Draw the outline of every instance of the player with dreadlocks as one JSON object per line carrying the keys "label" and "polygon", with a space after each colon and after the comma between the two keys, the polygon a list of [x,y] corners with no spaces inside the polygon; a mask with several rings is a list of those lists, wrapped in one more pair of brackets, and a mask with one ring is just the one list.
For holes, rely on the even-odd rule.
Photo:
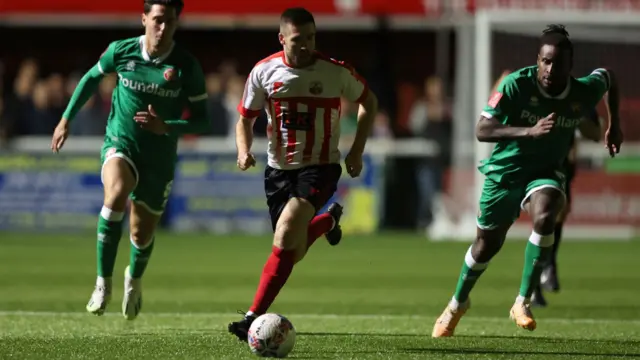
{"label": "player with dreadlocks", "polygon": [[533,229],[526,246],[523,272],[519,291],[509,315],[519,327],[529,330],[536,329],[536,322],[530,308],[530,299],[540,280],[540,275],[552,252],[556,222],[565,207],[565,162],[571,148],[571,140],[577,127],[587,132],[594,123],[583,120],[585,112],[593,108],[608,91],[607,104],[610,116],[605,141],[611,157],[619,152],[622,140],[618,112],[619,98],[615,78],[610,70],[599,68],[583,78],[572,78],[573,46],[563,25],[549,25],[541,35],[536,65],[518,70],[505,77],[491,96],[476,126],[476,136],[479,141],[496,143],[492,155],[479,166],[479,171],[486,176],[479,204],[476,239],[467,251],[454,295],[434,326],[432,337],[452,337],[459,321],[470,307],[469,294],[477,281],[502,246],[508,231],[522,209],[529,212],[533,221]]}
{"label": "player with dreadlocks", "polygon": [[[156,227],[165,208],[172,184],[177,156],[177,140],[181,134],[206,132],[211,125],[205,100],[207,96],[203,72],[199,63],[187,50],[174,43],[173,38],[183,6],[183,0],[144,0],[141,19],[146,33],[141,36],[112,42],[95,65],[86,73],[77,86],[65,112],[54,132],[51,147],[52,151],[59,152],[67,139],[70,122],[95,91],[103,77],[108,74],[117,74],[118,82],[113,93],[113,103],[107,125],[101,156],[102,167],[101,176],[104,187],[104,203],[97,221],[97,278],[94,290],[86,307],[87,312],[97,315],[104,313],[112,295],[112,277],[119,243],[123,229],[123,220],[129,199],[131,199],[129,220],[130,242],[129,266],[125,270],[122,309],[123,316],[130,321],[136,318],[142,306],[142,288],[141,281],[154,247]],[[188,106],[190,114],[189,120],[181,119],[181,115]]]}

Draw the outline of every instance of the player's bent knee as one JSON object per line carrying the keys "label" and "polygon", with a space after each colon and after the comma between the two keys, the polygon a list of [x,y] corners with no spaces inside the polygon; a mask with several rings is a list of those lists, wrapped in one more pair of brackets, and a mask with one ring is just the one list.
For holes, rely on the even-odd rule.
{"label": "player's bent knee", "polygon": [[471,248],[472,257],[477,261],[481,263],[489,262],[499,251],[504,243],[509,226],[505,227],[501,227],[494,229],[487,230],[483,229],[478,229],[476,238]]}
{"label": "player's bent knee", "polygon": [[306,249],[303,248],[307,241],[308,224],[315,214],[315,208],[308,200],[299,198],[291,198],[283,210],[276,226],[274,237],[274,246],[287,250],[295,250],[300,249],[301,252]]}
{"label": "player's bent knee", "polygon": [[154,234],[161,215],[155,213],[149,209],[143,204],[134,201],[131,206],[130,223],[130,235],[131,241],[137,248],[145,248],[153,239]]}
{"label": "player's bent knee", "polygon": [[298,226],[292,221],[279,221],[278,225],[274,234],[274,241],[273,245],[279,248],[286,250],[294,250],[298,249],[303,239],[300,239],[299,235],[301,232]]}
{"label": "player's bent knee", "polygon": [[136,247],[139,248],[146,248],[151,242],[153,238],[153,233],[146,233],[139,231],[131,231],[130,238],[131,243]]}
{"label": "player's bent knee", "polygon": [[124,160],[120,158],[111,158],[104,166],[102,175],[104,190],[104,205],[109,208],[119,211],[124,211],[129,194],[134,190],[136,183],[135,176],[128,163]]}
{"label": "player's bent knee", "polygon": [[549,210],[547,211],[542,211],[534,215],[533,220],[533,227],[536,232],[543,235],[547,235],[553,233],[558,217],[558,213]]}

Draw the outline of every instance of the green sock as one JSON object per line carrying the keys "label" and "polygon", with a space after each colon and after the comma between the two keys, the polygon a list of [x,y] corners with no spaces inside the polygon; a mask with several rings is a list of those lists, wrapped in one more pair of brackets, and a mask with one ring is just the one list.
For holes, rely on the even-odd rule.
{"label": "green sock", "polygon": [[130,274],[132,278],[141,278],[145,271],[150,257],[153,250],[155,241],[155,237],[153,237],[150,242],[143,248],[139,248],[135,246],[132,241],[130,247],[130,262],[129,267]]}
{"label": "green sock", "polygon": [[466,254],[454,295],[455,300],[461,304],[467,301],[470,293],[478,279],[488,266],[488,263],[477,263],[471,254],[471,246]]}
{"label": "green sock", "polygon": [[125,213],[115,212],[106,207],[102,207],[97,226],[97,273],[99,277],[108,278],[112,276],[117,254],[119,242],[122,234],[122,221]]}
{"label": "green sock", "polygon": [[553,251],[554,235],[541,235],[533,231],[525,248],[525,257],[523,270],[520,289],[519,293],[520,297],[527,299],[531,297],[534,290],[539,284],[541,274],[545,265],[549,260]]}

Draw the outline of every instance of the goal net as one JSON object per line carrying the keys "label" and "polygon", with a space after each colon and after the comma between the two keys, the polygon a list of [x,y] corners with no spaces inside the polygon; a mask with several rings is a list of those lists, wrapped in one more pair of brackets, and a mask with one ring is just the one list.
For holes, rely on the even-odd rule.
{"label": "goal net", "polygon": [[[509,9],[504,8],[506,1],[491,2],[492,8],[477,8],[470,34],[473,60],[466,63],[470,70],[458,64],[459,73],[467,72],[472,76],[465,89],[460,89],[455,93],[471,104],[458,104],[473,109],[472,120],[457,116],[454,125],[472,127],[488,99],[495,82],[505,70],[514,70],[535,64],[539,37],[546,25],[555,23],[564,24],[574,45],[574,77],[585,76],[598,67],[611,68],[616,72],[621,94],[621,115],[625,140],[620,157],[610,159],[602,143],[596,143],[579,140],[578,154],[579,162],[578,174],[573,184],[572,211],[564,228],[567,238],[607,240],[633,238],[640,223],[640,147],[640,122],[635,121],[640,114],[640,67],[636,64],[640,56],[640,10],[630,6],[621,10],[621,5],[633,3],[629,1],[535,1],[511,2]],[[456,217],[449,213],[440,217],[430,236],[435,239],[452,239],[469,241],[475,234],[475,216],[477,212],[477,201],[485,178],[476,171],[469,171],[473,166],[462,166],[464,175],[458,177],[455,184],[450,184],[458,207]],[[473,142],[473,153],[470,157],[474,164],[490,155],[492,144],[480,143],[471,138],[472,130],[465,133],[456,131],[458,144]],[[530,218],[523,212],[511,231],[509,238],[525,238],[531,231]],[[599,114],[606,122],[607,116],[603,102],[598,106]],[[468,164],[471,160],[460,154],[457,159],[458,164]],[[611,4],[619,4],[618,8],[612,8]],[[465,183],[459,179],[472,179]],[[461,210],[459,203],[465,205]]]}

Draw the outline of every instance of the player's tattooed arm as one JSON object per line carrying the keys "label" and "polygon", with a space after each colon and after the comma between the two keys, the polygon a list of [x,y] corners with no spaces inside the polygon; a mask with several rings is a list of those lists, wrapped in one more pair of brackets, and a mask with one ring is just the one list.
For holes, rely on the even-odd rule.
{"label": "player's tattooed arm", "polygon": [[488,118],[482,115],[478,122],[475,131],[478,141],[483,142],[497,142],[501,141],[522,139],[529,138],[537,138],[546,134],[551,131],[557,114],[553,113],[540,120],[532,127],[514,127],[503,124],[495,118]]}

